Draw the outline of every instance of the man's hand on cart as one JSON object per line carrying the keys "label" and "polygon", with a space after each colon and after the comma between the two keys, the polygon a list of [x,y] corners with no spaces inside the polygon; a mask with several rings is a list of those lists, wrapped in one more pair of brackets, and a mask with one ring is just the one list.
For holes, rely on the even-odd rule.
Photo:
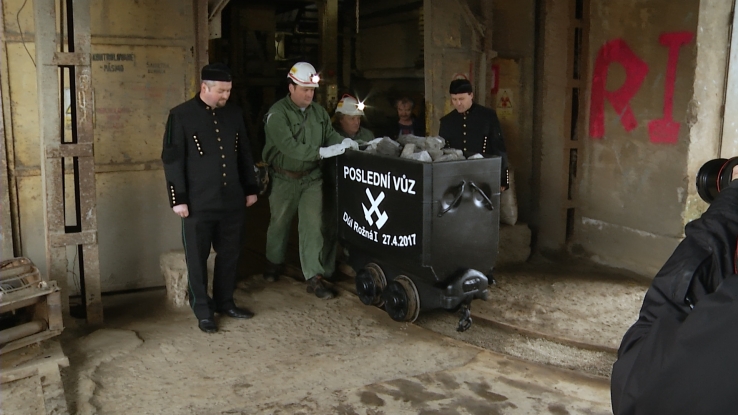
{"label": "man's hand on cart", "polygon": [[349,138],[345,138],[340,144],[337,144],[326,147],[321,147],[319,150],[319,154],[321,159],[329,158],[334,157],[340,155],[344,153],[346,149],[351,149],[358,150],[359,148],[358,144],[353,140]]}
{"label": "man's hand on cart", "polygon": [[354,140],[350,138],[346,138],[342,141],[341,145],[344,145],[346,149],[360,150],[359,149],[359,144]]}

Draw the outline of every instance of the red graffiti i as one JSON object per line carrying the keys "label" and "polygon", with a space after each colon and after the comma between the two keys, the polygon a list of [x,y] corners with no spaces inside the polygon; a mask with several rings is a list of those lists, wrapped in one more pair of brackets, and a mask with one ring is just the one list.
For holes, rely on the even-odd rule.
{"label": "red graffiti i", "polygon": [[[648,65],[638,57],[622,39],[616,39],[608,42],[600,48],[596,58],[594,67],[591,94],[589,135],[593,138],[602,138],[605,132],[604,113],[604,103],[606,98],[620,116],[620,121],[627,132],[632,131],[638,124],[630,105],[630,101],[639,89],[649,70]],[[626,78],[622,86],[614,91],[606,91],[608,68],[613,63],[619,63],[625,68]]]}
{"label": "red graffiti i", "polygon": [[651,121],[648,125],[650,141],[654,143],[660,143],[673,144],[678,141],[678,136],[681,124],[673,120],[673,102],[676,77],[676,72],[680,50],[682,46],[692,41],[694,33],[688,32],[663,33],[659,38],[660,43],[669,48],[665,82],[663,118]]}

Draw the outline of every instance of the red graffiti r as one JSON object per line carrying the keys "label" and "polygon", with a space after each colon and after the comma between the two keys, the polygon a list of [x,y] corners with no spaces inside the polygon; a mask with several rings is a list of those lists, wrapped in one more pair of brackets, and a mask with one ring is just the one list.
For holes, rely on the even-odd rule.
{"label": "red graffiti r", "polygon": [[[600,49],[596,58],[593,75],[591,98],[589,134],[593,138],[602,138],[604,134],[604,100],[607,99],[620,116],[620,121],[627,132],[632,131],[638,124],[629,103],[640,87],[649,70],[648,65],[639,58],[622,39],[616,39],[606,43]],[[611,63],[619,63],[625,68],[626,74],[625,83],[616,91],[606,91],[607,71]]]}
{"label": "red graffiti r", "polygon": [[673,144],[678,141],[678,136],[681,124],[673,120],[673,102],[676,77],[676,72],[680,48],[693,40],[693,33],[689,32],[675,32],[662,34],[659,39],[660,43],[669,48],[669,51],[665,81],[664,100],[664,113],[661,119],[651,121],[648,125],[650,141],[654,143],[660,143]]}

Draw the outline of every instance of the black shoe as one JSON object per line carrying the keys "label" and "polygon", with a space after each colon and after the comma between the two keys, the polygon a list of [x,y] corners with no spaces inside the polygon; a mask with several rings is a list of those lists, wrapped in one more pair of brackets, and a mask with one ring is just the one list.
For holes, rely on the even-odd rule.
{"label": "black shoe", "polygon": [[283,272],[283,264],[274,264],[267,260],[267,266],[263,274],[264,280],[268,282],[275,282],[279,279],[279,275]]}
{"label": "black shoe", "polygon": [[307,293],[314,293],[318,298],[325,299],[330,299],[335,297],[335,292],[330,288],[326,287],[323,281],[323,277],[321,275],[317,275],[312,278],[308,280]]}
{"label": "black shoe", "polygon": [[214,333],[218,331],[217,326],[213,318],[207,318],[199,320],[198,326],[200,330],[206,333]]}
{"label": "black shoe", "polygon": [[250,310],[234,306],[231,308],[218,311],[221,314],[226,315],[232,318],[243,319],[250,319],[255,315]]}

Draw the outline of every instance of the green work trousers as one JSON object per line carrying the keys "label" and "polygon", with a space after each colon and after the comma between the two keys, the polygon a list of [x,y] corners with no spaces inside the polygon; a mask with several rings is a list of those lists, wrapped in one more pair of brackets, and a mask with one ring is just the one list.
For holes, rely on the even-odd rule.
{"label": "green work trousers", "polygon": [[324,244],[321,258],[324,270],[324,276],[330,278],[333,274],[335,270],[337,251],[337,220],[338,216],[337,207],[337,199],[336,160],[332,158],[327,160],[322,167],[323,171],[323,186],[324,190],[323,195],[323,232]]}
{"label": "green work trousers", "polygon": [[305,278],[309,279],[317,275],[323,275],[324,271],[321,260],[323,246],[322,221],[323,194],[322,189],[323,181],[318,171],[300,179],[293,179],[272,171],[273,177],[271,193],[269,197],[271,218],[267,232],[266,251],[266,256],[269,261],[275,264],[284,264],[291,224],[296,212],[298,216],[299,253],[302,270]]}

